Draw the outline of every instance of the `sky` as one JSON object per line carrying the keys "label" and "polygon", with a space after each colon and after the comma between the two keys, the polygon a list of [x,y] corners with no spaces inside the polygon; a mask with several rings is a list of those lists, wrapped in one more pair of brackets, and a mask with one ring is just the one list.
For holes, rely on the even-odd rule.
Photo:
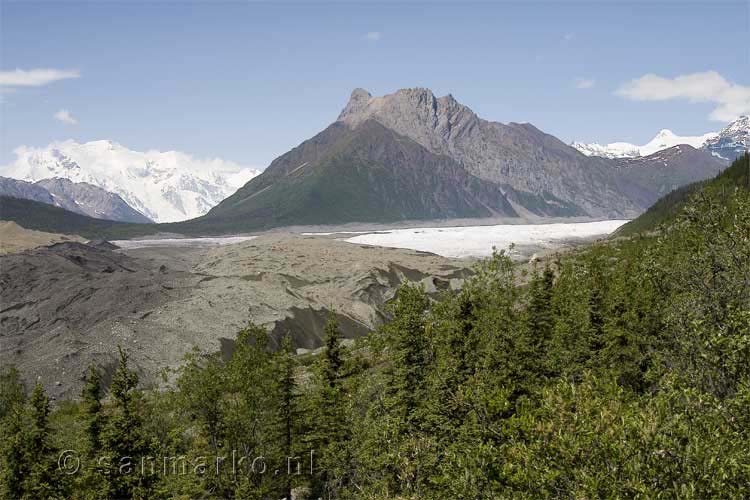
{"label": "sky", "polygon": [[750,113],[750,0],[741,1],[587,2],[314,2],[295,3],[219,2],[0,2],[0,165],[10,162],[19,145],[41,147],[53,141],[110,139],[134,150],[177,150],[203,158],[216,157],[259,168],[333,123],[354,88],[361,87],[378,96],[406,87],[428,87],[438,96],[450,93],[485,119],[503,122],[529,122],[564,141],[645,143],[664,127],[682,135],[697,135],[720,129],[733,116]]}

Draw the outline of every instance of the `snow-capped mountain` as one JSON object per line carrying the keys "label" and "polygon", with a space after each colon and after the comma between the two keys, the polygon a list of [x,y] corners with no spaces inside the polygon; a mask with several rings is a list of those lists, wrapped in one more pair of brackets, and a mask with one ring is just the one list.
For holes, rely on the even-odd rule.
{"label": "snow-capped mountain", "polygon": [[663,129],[647,144],[640,146],[624,142],[617,142],[604,145],[593,143],[572,142],[571,146],[587,156],[598,156],[608,158],[635,158],[649,155],[677,145],[684,144],[707,151],[715,157],[725,161],[732,161],[750,148],[750,117],[745,115],[739,117],[717,133],[709,133],[699,136],[679,136],[667,129]]}
{"label": "snow-capped mountain", "polygon": [[750,116],[742,116],[721,130],[717,136],[708,140],[702,148],[721,159],[730,161],[738,157],[750,148]]}
{"label": "snow-capped mountain", "polygon": [[132,151],[119,144],[105,140],[80,143],[71,140],[53,143],[43,148],[20,147],[15,150],[16,160],[2,169],[2,174],[17,179],[34,182],[44,179],[62,178],[77,182],[85,182],[119,195],[131,207],[157,222],[173,222],[189,219],[202,215],[259,173],[256,169],[244,167],[235,163],[219,159],[200,160],[182,152]]}
{"label": "snow-capped mountain", "polygon": [[709,133],[699,136],[679,136],[667,129],[662,129],[652,140],[645,144],[640,146],[624,142],[618,142],[602,145],[595,143],[585,144],[587,143],[574,142],[570,144],[586,156],[598,156],[608,158],[634,158],[644,156],[648,156],[659,151],[681,144],[686,144],[696,148],[700,148],[708,141],[717,137],[720,134],[714,133]]}

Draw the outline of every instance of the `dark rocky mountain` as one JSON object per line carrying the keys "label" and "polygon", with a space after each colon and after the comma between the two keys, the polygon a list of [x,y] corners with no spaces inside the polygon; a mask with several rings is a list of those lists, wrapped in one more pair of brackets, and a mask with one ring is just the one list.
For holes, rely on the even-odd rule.
{"label": "dark rocky mountain", "polygon": [[43,179],[34,183],[4,177],[0,177],[0,195],[42,202],[59,207],[78,214],[85,215],[95,218],[124,222],[149,223],[151,220],[128,205],[120,196],[93,185],[82,182],[78,183],[62,178]]}
{"label": "dark rocky mountain", "polygon": [[352,128],[342,122],[336,122],[319,134],[277,159],[261,174],[198,220],[207,225],[241,224],[245,227],[257,228],[296,224],[329,224],[347,222],[379,222],[409,219],[430,219],[460,217],[510,216],[518,215],[502,190],[496,184],[471,174],[450,156],[432,152],[410,139],[373,120],[366,120]]}
{"label": "dark rocky mountain", "polygon": [[277,159],[261,174],[201,218],[187,223],[206,232],[220,227],[244,230],[285,225],[487,216],[492,215],[583,216],[614,218],[634,217],[674,187],[715,175],[722,166],[707,154],[684,147],[630,162],[587,156],[529,124],[505,124],[484,120],[451,96],[435,97],[429,89],[404,89],[383,97],[374,97],[363,89],[355,90],[334,125]]}
{"label": "dark rocky mountain", "polygon": [[579,213],[593,216],[626,215],[640,211],[628,195],[626,186],[618,185],[607,164],[586,157],[552,136],[544,133],[530,124],[492,122],[479,118],[472,110],[456,101],[452,96],[435,97],[429,89],[418,88],[401,90],[389,95],[375,98],[363,89],[356,89],[337,120],[351,127],[356,127],[365,120],[372,119],[412,139],[434,153],[449,155],[472,174],[518,193],[520,207],[544,215],[561,215],[538,209],[539,198],[553,197],[572,207]]}
{"label": "dark rocky mountain", "polygon": [[642,204],[647,208],[662,196],[682,186],[716,176],[725,168],[725,164],[706,152],[684,144],[662,150],[648,156],[632,158],[624,158],[613,160],[619,168],[619,175],[626,178],[641,187],[645,196],[642,200]]}
{"label": "dark rocky mountain", "polygon": [[0,195],[5,196],[36,201],[52,205],[55,205],[55,201],[50,192],[43,187],[33,183],[0,176]]}

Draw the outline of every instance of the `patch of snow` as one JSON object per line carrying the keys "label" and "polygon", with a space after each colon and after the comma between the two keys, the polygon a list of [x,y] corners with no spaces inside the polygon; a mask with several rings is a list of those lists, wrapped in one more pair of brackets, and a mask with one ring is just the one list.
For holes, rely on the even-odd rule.
{"label": "patch of snow", "polygon": [[513,244],[520,246],[533,246],[541,248],[555,248],[567,240],[605,236],[610,234],[628,221],[624,220],[609,220],[596,222],[482,226],[401,229],[364,234],[343,240],[350,243],[409,249],[434,253],[447,257],[461,258],[466,257],[484,257],[492,255],[493,247],[506,250]]}

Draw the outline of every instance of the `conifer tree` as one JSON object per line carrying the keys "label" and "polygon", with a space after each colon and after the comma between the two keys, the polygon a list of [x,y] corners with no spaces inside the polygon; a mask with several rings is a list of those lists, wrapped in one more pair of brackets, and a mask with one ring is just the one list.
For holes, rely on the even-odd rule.
{"label": "conifer tree", "polygon": [[103,454],[108,460],[105,466],[109,465],[107,473],[109,478],[107,487],[109,497],[135,500],[148,498],[154,479],[149,462],[144,469],[141,465],[150,458],[148,440],[144,434],[140,403],[141,395],[137,388],[139,378],[136,372],[130,369],[128,363],[129,359],[127,353],[119,347],[119,365],[113,376],[110,388],[112,403],[112,410],[101,435]]}
{"label": "conifer tree", "polygon": [[324,348],[316,365],[315,387],[311,399],[311,408],[306,441],[315,456],[314,465],[315,474],[312,484],[312,494],[328,498],[335,497],[341,489],[345,487],[348,479],[346,471],[349,465],[349,439],[350,433],[347,421],[347,405],[343,383],[346,350],[341,345],[341,334],[337,320],[333,313],[329,317],[325,327]]}
{"label": "conifer tree", "polygon": [[50,443],[48,420],[50,411],[49,404],[49,399],[41,384],[37,382],[29,401],[30,427],[25,445],[27,456],[26,460],[29,465],[29,473],[24,482],[24,498],[39,499],[55,497],[59,487],[53,466],[54,460]]}
{"label": "conifer tree", "polygon": [[280,456],[283,461],[282,480],[283,495],[287,498],[292,498],[293,477],[297,473],[296,448],[296,442],[298,427],[298,416],[295,376],[296,362],[291,337],[286,334],[276,356],[276,367],[278,398],[278,410],[277,414],[280,449]]}

